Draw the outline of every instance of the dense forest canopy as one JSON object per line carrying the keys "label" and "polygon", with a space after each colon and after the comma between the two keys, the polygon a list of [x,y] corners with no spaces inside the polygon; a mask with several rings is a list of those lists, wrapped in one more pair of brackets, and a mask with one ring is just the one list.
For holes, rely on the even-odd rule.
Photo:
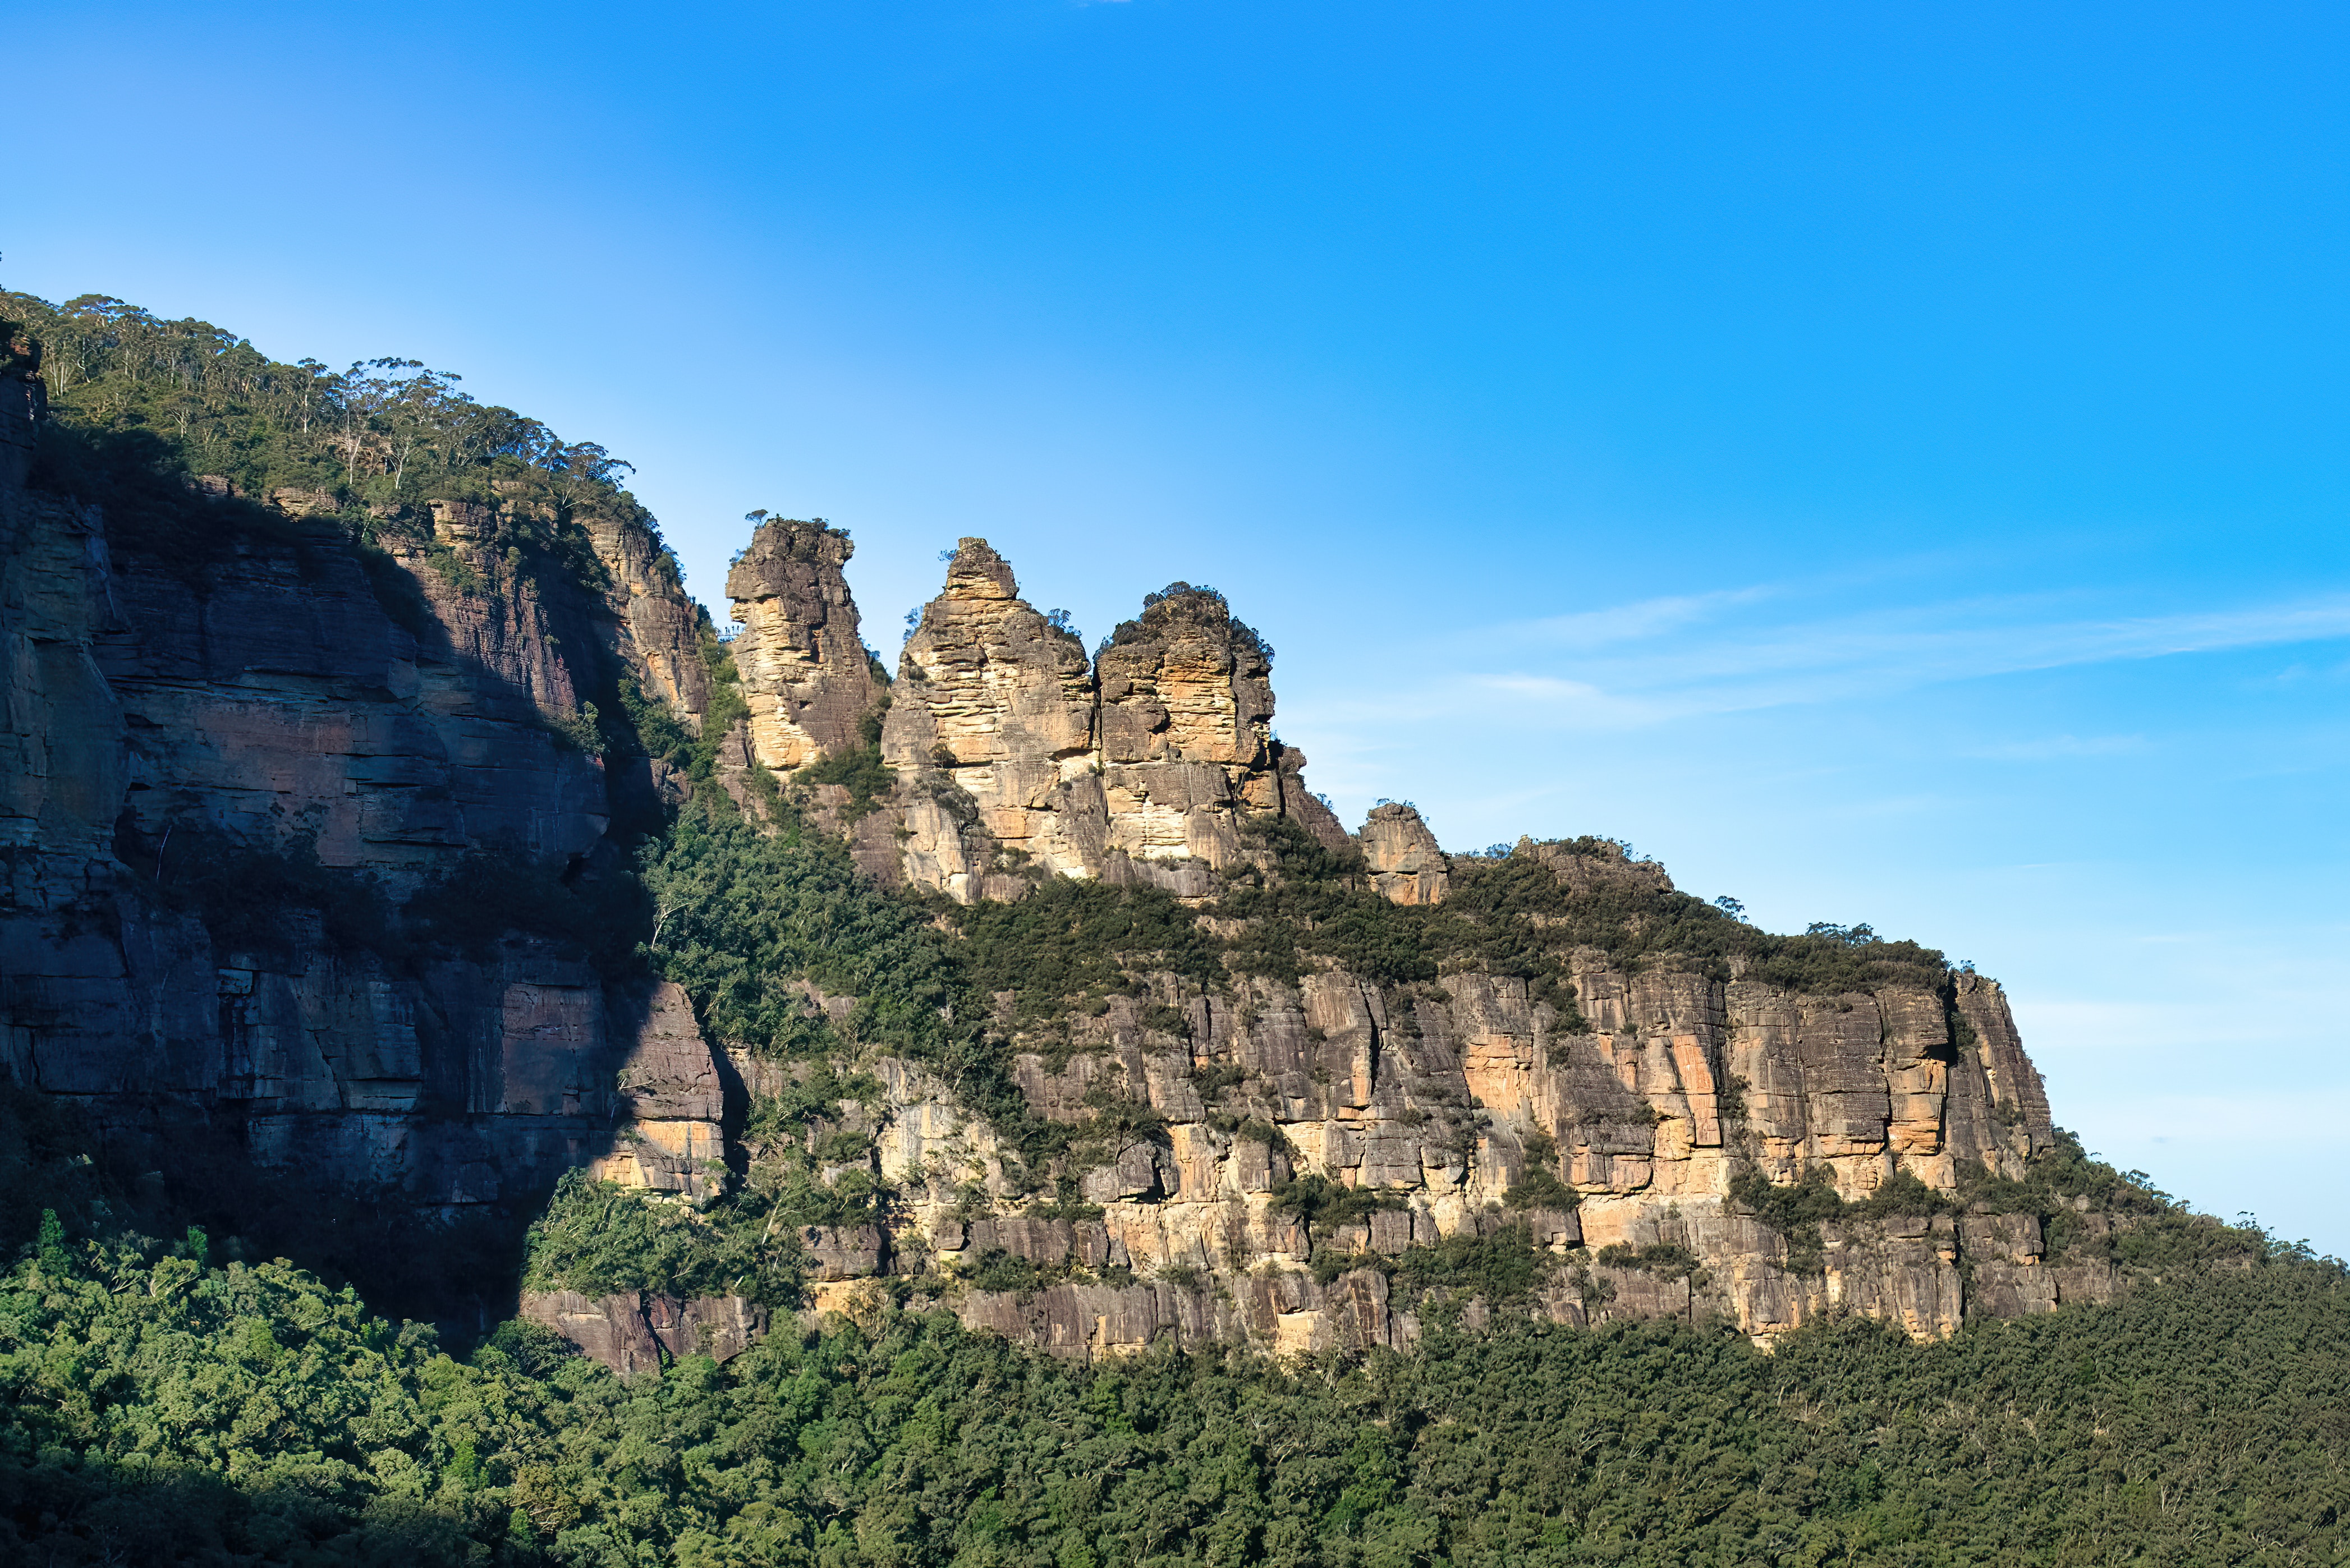
{"label": "dense forest canopy", "polygon": [[55,306],[30,296],[0,291],[0,317],[40,345],[42,368],[60,437],[109,452],[140,453],[186,474],[218,476],[241,493],[262,497],[277,489],[336,495],[361,506],[392,506],[426,499],[493,500],[500,480],[569,507],[615,495],[628,465],[594,442],[567,442],[539,421],[501,406],[482,404],[457,387],[462,377],[394,356],[361,361],[336,372],[316,360],[276,362],[234,334],[194,318],[170,322],[118,299],[91,294]]}

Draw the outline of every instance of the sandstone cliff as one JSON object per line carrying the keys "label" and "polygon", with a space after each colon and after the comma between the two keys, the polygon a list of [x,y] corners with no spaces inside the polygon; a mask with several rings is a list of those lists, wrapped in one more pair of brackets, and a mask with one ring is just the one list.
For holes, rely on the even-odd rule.
{"label": "sandstone cliff", "polygon": [[731,647],[747,700],[751,746],[759,763],[771,769],[795,769],[858,744],[859,722],[875,702],[878,689],[859,632],[858,614],[841,571],[853,552],[847,537],[820,524],[775,518],[760,524],[747,548],[732,564],[725,587],[742,630]]}
{"label": "sandstone cliff", "polygon": [[[1578,1018],[1531,996],[1524,981],[1462,972],[1433,987],[1380,985],[1338,969],[1186,999],[1169,976],[1076,1025],[1075,1050],[1016,1057],[1022,1088],[1050,1118],[1090,1125],[1104,1104],[1147,1107],[1135,1130],[1073,1163],[1079,1206],[1025,1198],[1018,1157],[920,1070],[885,1061],[879,1112],[843,1106],[846,1119],[871,1118],[876,1174],[897,1195],[879,1246],[815,1254],[819,1303],[840,1306],[868,1280],[893,1272],[966,1282],[945,1293],[966,1320],[1074,1355],[1138,1348],[1157,1339],[1241,1338],[1282,1350],[1409,1343],[1419,1331],[1414,1260],[1513,1233],[1559,1264],[1530,1305],[1561,1320],[1719,1314],[1764,1339],[1832,1311],[1884,1315],[1921,1336],[1946,1334],[1970,1314],[2041,1311],[2111,1293],[2111,1269],[2093,1259],[2052,1269],[2039,1220],[2029,1214],[1967,1214],[1960,1193],[1986,1177],[2017,1179],[2054,1137],[1997,986],[1969,974],[1946,994],[1908,986],[1809,996],[1765,982],[1623,968],[1586,949],[1572,955]],[[1822,1173],[1838,1218],[1782,1231],[1736,1197],[1742,1175],[1786,1185]],[[995,1255],[1034,1265],[1015,1290],[984,1288]],[[1927,1199],[1908,1210],[1870,1199],[1912,1190]],[[1299,1192],[1316,1178],[1326,1184],[1320,1216]]]}
{"label": "sandstone cliff", "polygon": [[[0,606],[6,609],[0,1008],[9,1077],[85,1106],[99,1127],[173,1159],[227,1146],[238,1166],[440,1218],[524,1213],[562,1170],[582,1168],[676,1208],[761,1194],[760,1244],[789,1245],[816,1307],[933,1299],[973,1322],[1069,1355],[1221,1337],[1281,1349],[1409,1345],[1428,1314],[1719,1314],[1763,1339],[1838,1310],[1881,1315],[1919,1334],[2111,1293],[2114,1267],[2012,1194],[2057,1141],[1999,987],[1914,947],[1752,934],[1601,839],[1449,857],[1411,807],[1384,803],[1348,835],[1274,732],[1273,652],[1213,590],[1172,584],[1093,654],[1022,598],[1009,564],[967,538],[885,683],[861,644],[844,535],[816,524],[764,521],[728,578],[741,635],[723,650],[647,521],[624,504],[513,490],[376,515],[322,493],[207,486],[205,549],[173,555],[151,529],[29,480],[41,386],[21,356],[0,379]],[[633,945],[662,941],[619,840],[706,785],[754,821],[842,835],[873,882],[950,898],[918,908],[951,968],[978,939],[958,918],[1076,888],[1130,903],[1141,936],[1092,935],[1081,911],[1028,929],[983,994],[941,1005],[1005,1086],[983,1116],[958,1067],[860,1036],[861,1001],[801,983],[828,1058],[787,1060],[703,1030],[710,998],[646,976]],[[540,1293],[526,1310],[625,1370],[758,1333],[763,1310],[722,1279],[704,1292]]]}
{"label": "sandstone cliff", "polygon": [[1398,934],[1443,956],[1434,980],[1400,983],[1322,958],[1294,977],[1235,971],[1223,990],[1132,963],[1128,991],[1024,1030],[1006,993],[1006,1036],[1021,1093],[1035,1113],[1081,1132],[1044,1172],[911,1063],[874,1060],[889,1091],[879,1106],[842,1105],[843,1125],[872,1130],[871,1178],[892,1195],[884,1223],[810,1239],[816,1300],[843,1306],[897,1277],[941,1290],[967,1318],[1068,1353],[1102,1353],[1175,1337],[1236,1337],[1284,1348],[1409,1342],[1426,1301],[1424,1260],[1497,1237],[1524,1238],[1548,1262],[1535,1309],[1574,1322],[1627,1314],[1721,1314],[1765,1339],[1827,1312],[1863,1311],[1938,1335],[1972,1314],[2033,1312],[2110,1293],[2114,1273],[2095,1255],[2051,1266],[2038,1218],[1981,1210],[1983,1183],[2018,1180],[2054,1141],[2045,1103],[1996,985],[1924,955],[1892,977],[1794,984],[1741,972],[1745,958],[1621,954],[1575,936],[1586,913],[1679,898],[1662,870],[1602,841],[1520,845],[1506,861],[1449,858],[1410,806],[1385,802],[1349,836],[1303,784],[1302,760],[1272,736],[1271,654],[1214,593],[1177,584],[1114,633],[1096,659],[1021,598],[1009,566],[982,541],[966,538],[904,652],[880,746],[897,783],[857,832],[860,864],[965,902],[1024,898],[1057,877],[1170,891],[1227,936],[1251,928],[1231,877],[1282,887],[1288,876],[1256,825],[1286,820],[1357,866],[1354,884],[1425,923],[1508,876],[1531,907],[1540,985],[1477,956],[1499,933],[1476,911]]}
{"label": "sandstone cliff", "polygon": [[[145,1138],[163,1166],[220,1146],[326,1193],[380,1194],[421,1215],[494,1210],[543,1189],[557,1172],[604,1153],[620,1113],[612,1075],[642,1028],[676,1016],[520,906],[539,888],[556,898],[591,871],[616,812],[658,810],[647,758],[623,759],[615,774],[579,736],[593,698],[616,713],[615,683],[625,675],[688,724],[708,702],[700,621],[659,541],[633,516],[588,514],[562,537],[593,543],[586,565],[535,547],[550,527],[527,504],[443,504],[366,546],[321,496],[282,495],[269,507],[213,490],[203,556],[112,547],[101,509],[27,486],[41,384],[23,358],[0,378],[0,586],[7,649],[0,820],[10,879],[0,928],[0,1064],[16,1082],[80,1102],[103,1129]],[[483,929],[421,950],[387,936],[380,913],[436,889],[453,919]],[[716,1135],[671,1138],[672,1156],[699,1159]],[[236,1182],[211,1176],[232,1210]]]}
{"label": "sandstone cliff", "polygon": [[[897,778],[879,814],[852,824],[861,863],[880,877],[969,900],[1015,898],[1046,877],[1153,884],[1191,900],[1208,896],[1216,872],[1245,858],[1238,825],[1250,817],[1291,819],[1333,848],[1350,847],[1348,835],[1303,782],[1304,757],[1272,734],[1271,652],[1212,590],[1179,584],[1149,598],[1140,619],[1122,624],[1093,660],[1076,637],[1022,599],[1012,568],[983,539],[964,538],[951,558],[943,592],[924,607],[902,653],[879,736],[880,758]],[[879,699],[842,653],[820,678],[805,660],[777,660],[765,649],[820,647],[828,625],[856,625],[837,568],[848,551],[839,535],[766,524],[728,583],[736,618],[754,628],[735,647],[746,697],[755,715],[809,709],[811,691],[832,717],[823,735],[764,746],[761,759],[785,767],[849,745],[852,712]],[[807,563],[792,592],[777,591],[772,560],[785,541]]]}

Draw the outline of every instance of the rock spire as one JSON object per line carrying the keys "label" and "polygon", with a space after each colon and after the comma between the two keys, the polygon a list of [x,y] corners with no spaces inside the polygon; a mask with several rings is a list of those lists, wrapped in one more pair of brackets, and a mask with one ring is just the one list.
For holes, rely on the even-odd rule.
{"label": "rock spire", "polygon": [[749,727],[753,753],[769,769],[790,771],[859,743],[859,723],[880,692],[861,638],[858,615],[842,572],[854,549],[847,535],[816,523],[775,518],[762,521],[748,547],[734,561],[725,584],[733,619],[743,627],[732,647],[750,713]]}
{"label": "rock spire", "polygon": [[[1213,590],[1180,583],[1149,597],[1139,618],[1121,624],[1093,660],[1076,634],[1023,599],[1010,565],[983,539],[964,537],[951,560],[943,590],[924,607],[902,651],[879,742],[897,782],[880,820],[858,826],[859,863],[962,900],[1017,897],[1050,875],[1149,882],[1188,898],[1208,896],[1214,871],[1243,858],[1245,818],[1291,816],[1335,849],[1352,842],[1303,781],[1304,758],[1272,734],[1271,651]],[[861,668],[821,650],[833,644],[855,649],[855,613],[839,574],[846,539],[768,523],[729,581],[746,630],[735,647],[762,761],[789,769],[833,749],[871,702]]]}

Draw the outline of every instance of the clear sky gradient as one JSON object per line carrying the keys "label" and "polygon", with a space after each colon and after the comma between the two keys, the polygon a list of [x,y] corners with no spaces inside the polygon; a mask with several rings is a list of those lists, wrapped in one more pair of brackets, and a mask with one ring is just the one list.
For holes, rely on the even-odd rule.
{"label": "clear sky gradient", "polygon": [[91,4],[11,17],[9,179],[0,195],[0,282],[55,298],[95,291],[231,327],[281,358],[413,356],[623,457],[709,602],[754,506],[849,527],[868,641],[894,655],[903,612],[937,590],[939,549],[983,534],[1011,557],[1031,598],[1097,637],[1170,578],[1211,582],[1276,645],[1281,730],[1351,822],[1381,795],[1415,800],[1449,847],[1590,832],[1627,837],[1700,895],[1735,894],[1769,927],[1859,921],[1939,945],[2006,981],[2064,1124],[2199,1206],[2350,1253],[2345,774],[2350,774],[2350,13],[2337,5],[1408,5],[1381,0],[891,0],[750,6]]}

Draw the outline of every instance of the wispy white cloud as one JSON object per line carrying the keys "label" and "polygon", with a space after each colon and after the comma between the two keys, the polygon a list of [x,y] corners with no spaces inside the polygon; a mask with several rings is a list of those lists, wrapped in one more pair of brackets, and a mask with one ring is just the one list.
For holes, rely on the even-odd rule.
{"label": "wispy white cloud", "polygon": [[[1492,643],[1539,644],[1565,659],[1517,659],[1513,668],[1463,670],[1438,680],[1427,705],[1506,702],[1524,718],[1574,728],[1626,729],[1695,716],[1887,694],[1928,685],[2053,669],[2350,638],[2350,594],[2152,616],[2099,618],[2053,613],[2071,607],[2044,597],[1984,598],[1788,619],[1757,619],[1753,608],[1798,597],[1778,588],[1759,587],[1710,595],[1658,599],[1493,629]],[[2138,747],[2140,737],[2060,737],[2017,743],[2002,753],[2017,759],[2109,754]]]}

